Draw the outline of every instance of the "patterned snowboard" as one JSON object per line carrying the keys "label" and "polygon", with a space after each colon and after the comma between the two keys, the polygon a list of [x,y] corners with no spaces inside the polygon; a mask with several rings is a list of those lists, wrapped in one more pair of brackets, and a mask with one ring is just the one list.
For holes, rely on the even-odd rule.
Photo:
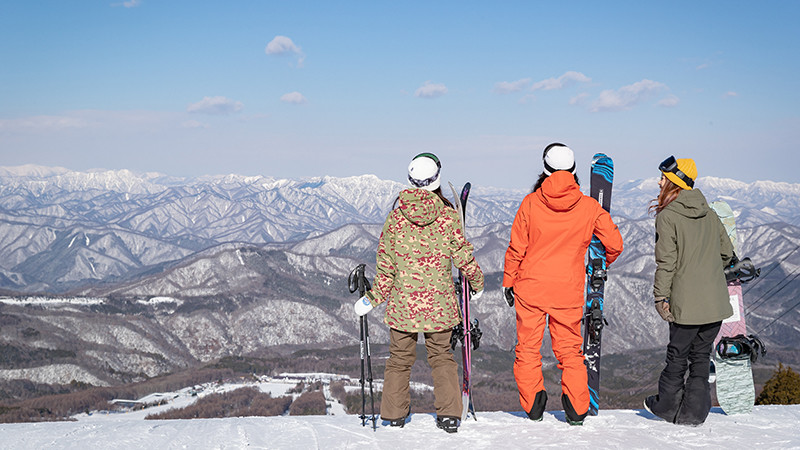
{"label": "patterned snowboard", "polygon": [[[716,388],[717,400],[720,406],[726,414],[745,414],[751,412],[755,401],[755,392],[750,359],[721,358],[714,349],[713,358],[716,372]],[[741,283],[737,280],[728,283],[728,289],[731,303],[734,313],[730,318],[724,320],[719,333],[714,342],[714,348],[722,337],[732,337],[738,335],[746,335],[746,322]],[[729,205],[723,201],[716,201],[708,204],[720,218],[734,246],[734,251],[738,254],[738,247],[734,214]]]}

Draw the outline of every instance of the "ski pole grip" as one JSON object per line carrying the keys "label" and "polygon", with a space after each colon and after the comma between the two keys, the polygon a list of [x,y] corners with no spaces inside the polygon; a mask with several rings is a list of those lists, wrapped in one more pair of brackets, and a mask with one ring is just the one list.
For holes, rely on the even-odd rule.
{"label": "ski pole grip", "polygon": [[366,291],[371,290],[370,282],[365,278],[365,264],[362,263],[357,265],[351,272],[348,277],[348,286],[351,293],[358,292],[361,297],[365,296]]}

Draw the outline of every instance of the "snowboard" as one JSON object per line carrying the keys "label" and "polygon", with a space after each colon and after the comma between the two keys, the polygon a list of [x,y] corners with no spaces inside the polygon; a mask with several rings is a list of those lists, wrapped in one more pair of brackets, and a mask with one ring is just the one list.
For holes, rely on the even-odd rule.
{"label": "snowboard", "polygon": [[[477,319],[471,323],[470,307],[469,302],[471,295],[469,281],[463,272],[459,271],[457,283],[457,292],[459,299],[459,307],[463,322],[453,332],[462,345],[462,409],[461,420],[465,421],[470,412],[475,420],[477,419],[473,402],[471,384],[471,353],[473,348],[477,348],[480,332],[477,326]],[[461,229],[466,239],[465,215],[468,197],[470,192],[471,184],[467,182],[459,195],[454,186],[449,184],[455,200],[455,204],[461,224]]]}
{"label": "snowboard", "polygon": [[[599,410],[599,397],[601,340],[602,330],[607,322],[603,316],[604,290],[606,279],[606,256],[605,249],[598,237],[593,235],[588,249],[587,266],[586,298],[584,310],[583,327],[583,352],[587,369],[589,392],[590,396],[589,415],[597,415]],[[594,154],[591,165],[590,186],[590,196],[598,201],[605,210],[610,212],[611,194],[613,182],[614,167],[612,159],[603,153]]]}
{"label": "snowboard", "polygon": [[[728,281],[728,292],[733,311],[733,315],[723,321],[719,332],[714,342],[713,353],[713,362],[715,374],[715,386],[718,404],[726,414],[745,414],[751,412],[755,401],[755,390],[752,371],[750,355],[743,355],[739,357],[722,357],[717,350],[717,345],[723,337],[746,336],[746,323],[741,282],[737,280]],[[719,217],[733,245],[735,253],[739,254],[734,214],[730,206],[724,201],[713,201],[709,205]]]}

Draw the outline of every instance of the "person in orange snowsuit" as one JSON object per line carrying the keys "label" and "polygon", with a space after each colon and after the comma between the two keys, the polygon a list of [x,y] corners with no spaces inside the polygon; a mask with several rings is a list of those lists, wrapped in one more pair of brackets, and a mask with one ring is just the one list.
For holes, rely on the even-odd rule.
{"label": "person in orange snowsuit", "polygon": [[510,241],[505,257],[503,295],[507,302],[516,309],[517,344],[515,350],[514,372],[522,407],[531,420],[541,421],[547,401],[541,366],[541,349],[545,327],[549,325],[553,351],[562,371],[562,402],[568,423],[581,425],[589,408],[588,378],[582,350],[581,324],[583,313],[585,285],[585,256],[593,234],[599,238],[606,248],[607,265],[613,263],[624,249],[621,234],[609,215],[596,200],[580,192],[573,151],[561,143],[552,143],[545,148],[543,156],[544,168],[532,192],[523,199],[512,225]]}

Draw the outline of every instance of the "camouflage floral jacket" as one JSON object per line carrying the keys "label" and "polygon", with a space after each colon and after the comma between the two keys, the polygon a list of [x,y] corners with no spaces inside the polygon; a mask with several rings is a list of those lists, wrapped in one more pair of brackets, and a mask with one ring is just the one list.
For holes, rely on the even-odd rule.
{"label": "camouflage floral jacket", "polygon": [[472,253],[473,247],[466,239],[462,231],[457,211],[445,205],[435,193],[422,189],[406,189],[399,194],[399,206],[390,213],[383,228],[379,241],[374,288],[367,294],[374,306],[387,301],[385,322],[390,328],[407,332],[436,332],[451,329],[461,321],[452,275],[452,264],[464,271],[473,290],[478,291],[483,290],[484,276]]}

